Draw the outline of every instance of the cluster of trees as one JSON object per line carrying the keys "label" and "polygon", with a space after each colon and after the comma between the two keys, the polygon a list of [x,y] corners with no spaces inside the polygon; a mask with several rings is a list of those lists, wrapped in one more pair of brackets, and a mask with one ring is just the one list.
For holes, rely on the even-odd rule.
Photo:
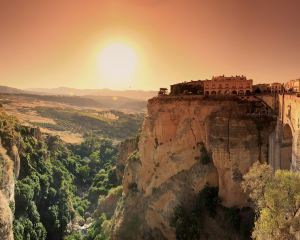
{"label": "cluster of trees", "polygon": [[[227,208],[221,205],[221,200],[218,196],[218,187],[205,186],[198,194],[195,198],[195,201],[188,204],[181,204],[175,208],[171,219],[170,226],[175,227],[176,237],[177,240],[185,240],[212,239],[221,236],[215,235],[214,231],[219,231],[223,232],[223,239],[250,239],[251,229],[252,231],[253,214],[251,210],[247,208],[241,209],[233,207],[231,208]],[[245,221],[245,214],[249,219]],[[215,225],[212,229],[209,225]]]}
{"label": "cluster of trees", "polygon": [[[107,195],[110,190],[118,185],[115,166],[117,151],[116,147],[112,141],[93,136],[87,136],[84,142],[79,145],[67,145],[61,141],[58,137],[50,136],[45,136],[40,139],[36,139],[31,128],[18,125],[14,126],[14,136],[19,145],[21,163],[20,174],[15,187],[15,206],[11,206],[14,212],[14,236],[16,240],[30,239],[31,240],[52,240],[63,239],[66,237],[68,224],[75,218],[84,218],[87,213],[93,213],[96,208],[98,201],[100,195]],[[105,216],[99,216],[93,225],[94,235],[97,235],[102,228],[97,227],[105,221]]]}
{"label": "cluster of trees", "polygon": [[173,216],[171,219],[170,226],[174,227],[176,232],[176,239],[181,240],[195,240],[200,238],[203,222],[203,214],[209,213],[211,216],[215,216],[216,211],[216,207],[219,201],[218,194],[218,188],[212,187],[205,187],[198,195],[192,209],[187,208],[184,204],[177,206],[174,210]]}
{"label": "cluster of trees", "polygon": [[257,240],[272,239],[299,239],[295,237],[300,235],[300,174],[295,172],[279,170],[274,173],[270,166],[263,164],[255,163],[248,173],[244,177],[243,188],[249,195],[257,215],[254,229],[252,233],[252,238]]}

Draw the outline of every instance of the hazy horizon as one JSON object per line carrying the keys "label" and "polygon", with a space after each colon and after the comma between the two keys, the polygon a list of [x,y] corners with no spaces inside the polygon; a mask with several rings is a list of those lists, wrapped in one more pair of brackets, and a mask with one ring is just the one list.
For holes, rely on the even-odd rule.
{"label": "hazy horizon", "polygon": [[82,88],[72,87],[62,86],[59,86],[55,87],[42,87],[24,88],[18,88],[23,90],[40,89],[68,89],[85,90],[101,90],[118,91],[135,91],[150,92],[154,91],[156,92],[159,90],[155,89],[151,89],[147,90],[143,89],[119,89],[105,88]]}

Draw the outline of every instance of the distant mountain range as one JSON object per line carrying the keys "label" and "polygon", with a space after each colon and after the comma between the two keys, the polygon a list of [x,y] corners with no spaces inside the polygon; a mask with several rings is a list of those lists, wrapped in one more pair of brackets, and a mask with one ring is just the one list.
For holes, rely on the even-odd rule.
{"label": "distant mountain range", "polygon": [[141,100],[147,100],[150,98],[154,97],[157,93],[156,91],[152,91],[132,90],[122,90],[100,89],[81,89],[62,87],[58,87],[60,88],[36,88],[26,89],[27,92],[39,94],[61,95],[74,96],[101,96],[106,97],[104,96],[117,97],[122,97]]}
{"label": "distant mountain range", "polygon": [[136,90],[118,91],[107,89],[101,89],[97,90],[89,89],[84,90],[72,88],[36,89],[31,89],[23,90],[15,88],[4,86],[0,86],[0,94],[15,94],[25,98],[52,102],[63,103],[75,106],[84,107],[96,107],[130,111],[141,112],[145,111],[147,103],[146,100],[156,95],[157,93],[153,91],[140,91]]}
{"label": "distant mountain range", "polygon": [[5,86],[0,86],[0,93],[14,94],[18,94],[27,93],[23,90],[19,89]]}

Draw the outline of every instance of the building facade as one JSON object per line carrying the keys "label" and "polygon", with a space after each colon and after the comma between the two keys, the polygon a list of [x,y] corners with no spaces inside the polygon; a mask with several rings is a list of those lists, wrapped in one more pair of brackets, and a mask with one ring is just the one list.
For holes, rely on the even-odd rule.
{"label": "building facade", "polygon": [[235,76],[227,77],[223,75],[224,76],[221,76],[213,77],[212,80],[205,80],[204,83],[204,94],[207,95],[247,95],[252,93],[252,89],[253,81],[252,79],[248,79],[244,76]]}
{"label": "building facade", "polygon": [[282,93],[283,87],[281,83],[273,82],[275,83],[271,83],[270,85],[270,89],[271,93]]}
{"label": "building facade", "polygon": [[293,80],[286,82],[284,86],[285,90],[285,91],[290,92],[298,92],[296,93],[300,92],[300,79],[295,79],[297,80]]}

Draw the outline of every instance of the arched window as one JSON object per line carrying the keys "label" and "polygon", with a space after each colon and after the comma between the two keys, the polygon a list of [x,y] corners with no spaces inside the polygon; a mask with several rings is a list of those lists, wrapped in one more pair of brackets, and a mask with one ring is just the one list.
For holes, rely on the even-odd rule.
{"label": "arched window", "polygon": [[233,95],[237,95],[237,93],[235,90],[233,91],[232,92]]}

